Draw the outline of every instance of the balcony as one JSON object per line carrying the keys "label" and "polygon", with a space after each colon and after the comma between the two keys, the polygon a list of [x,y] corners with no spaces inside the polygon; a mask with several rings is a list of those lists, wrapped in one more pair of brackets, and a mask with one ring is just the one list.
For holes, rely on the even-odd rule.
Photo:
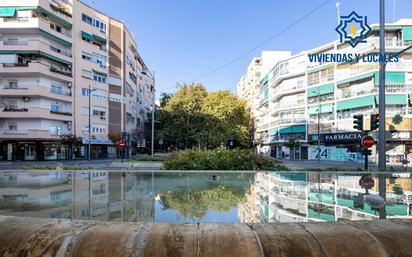
{"label": "balcony", "polygon": [[22,129],[20,130],[0,130],[0,138],[7,139],[56,139],[60,139],[60,135],[55,135],[51,134],[49,130],[33,129]]}
{"label": "balcony", "polygon": [[[27,63],[4,63],[0,68],[0,73],[4,76],[32,75],[36,75],[40,73],[50,77],[59,79],[66,82],[72,82],[72,77],[71,73],[65,72],[59,72],[51,71],[50,64],[32,61]],[[53,66],[53,69],[57,68]]]}
{"label": "balcony", "polygon": [[12,108],[3,108],[1,114],[3,119],[4,118],[11,118],[32,119],[47,119],[65,121],[72,121],[71,113],[70,115],[64,115],[53,113],[50,110],[50,109],[38,107],[17,107],[19,108],[14,108],[11,110]]}
{"label": "balcony", "polygon": [[39,40],[9,40],[5,41],[0,41],[0,48],[4,51],[9,51],[13,53],[32,51],[35,52],[39,51],[61,59],[67,62],[72,62],[72,55],[71,51],[66,50],[58,48],[47,43]]}
{"label": "balcony", "polygon": [[0,87],[0,95],[7,97],[41,97],[63,101],[68,102],[72,102],[72,95],[70,91],[64,91],[60,93],[55,93],[50,90],[50,86],[36,85],[37,84],[29,85],[20,85],[19,83],[19,87],[15,88],[7,87],[9,86]]}

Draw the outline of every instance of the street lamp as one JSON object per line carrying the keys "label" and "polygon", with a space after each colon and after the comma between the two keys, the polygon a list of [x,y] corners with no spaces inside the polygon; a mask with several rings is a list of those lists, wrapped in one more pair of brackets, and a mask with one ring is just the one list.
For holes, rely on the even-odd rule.
{"label": "street lamp", "polygon": [[91,158],[91,96],[92,92],[96,91],[96,89],[91,89],[91,87],[89,83],[88,96],[89,99],[88,106],[89,115],[88,120],[88,159],[90,162]]}

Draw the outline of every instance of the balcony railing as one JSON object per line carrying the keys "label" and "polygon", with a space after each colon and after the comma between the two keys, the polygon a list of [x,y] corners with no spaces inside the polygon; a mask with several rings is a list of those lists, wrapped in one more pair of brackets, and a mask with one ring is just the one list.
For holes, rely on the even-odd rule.
{"label": "balcony railing", "polygon": [[50,66],[50,71],[53,72],[58,73],[65,76],[71,77],[73,76],[71,72],[65,71],[62,70],[57,67],[53,66]]}
{"label": "balcony railing", "polygon": [[14,130],[7,129],[3,130],[3,134],[6,135],[21,135],[28,134],[28,130],[26,129],[18,129]]}
{"label": "balcony railing", "polygon": [[3,112],[28,112],[28,108],[22,107],[7,107],[3,109]]}
{"label": "balcony railing", "polygon": [[72,113],[70,112],[60,111],[54,110],[50,110],[50,113],[53,114],[63,115],[68,116],[72,116]]}
{"label": "balcony railing", "polygon": [[28,67],[29,64],[27,63],[3,63],[3,67]]}

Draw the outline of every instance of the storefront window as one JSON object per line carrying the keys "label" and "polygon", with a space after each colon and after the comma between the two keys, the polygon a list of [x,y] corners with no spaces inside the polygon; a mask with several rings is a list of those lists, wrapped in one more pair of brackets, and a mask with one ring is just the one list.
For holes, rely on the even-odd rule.
{"label": "storefront window", "polygon": [[45,160],[57,160],[66,159],[68,151],[68,150],[67,146],[59,144],[51,144],[49,145],[45,145],[44,156],[45,154]]}

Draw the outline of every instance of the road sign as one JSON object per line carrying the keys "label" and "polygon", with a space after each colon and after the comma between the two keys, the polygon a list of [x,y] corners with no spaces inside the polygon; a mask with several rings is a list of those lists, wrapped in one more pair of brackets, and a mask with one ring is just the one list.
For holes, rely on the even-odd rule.
{"label": "road sign", "polygon": [[370,189],[374,187],[375,183],[374,178],[373,180],[372,176],[364,176],[363,178],[362,176],[361,182],[361,184],[360,182],[362,188],[366,189]]}
{"label": "road sign", "polygon": [[362,136],[361,143],[362,147],[366,148],[370,148],[375,145],[375,141],[373,137],[371,136],[367,136],[367,135],[363,137]]}
{"label": "road sign", "polygon": [[119,143],[119,147],[125,147],[126,144],[124,140],[121,140]]}

